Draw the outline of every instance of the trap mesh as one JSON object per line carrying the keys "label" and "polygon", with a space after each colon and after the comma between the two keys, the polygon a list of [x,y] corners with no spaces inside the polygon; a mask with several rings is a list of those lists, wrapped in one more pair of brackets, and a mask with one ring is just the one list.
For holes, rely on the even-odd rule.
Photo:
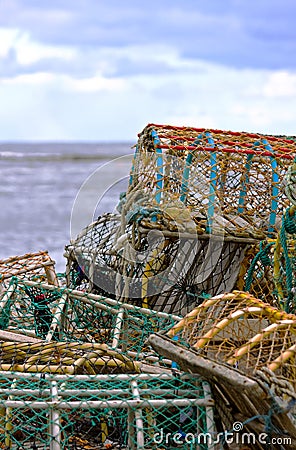
{"label": "trap mesh", "polygon": [[55,261],[52,260],[47,251],[41,251],[43,252],[32,253],[28,253],[24,255],[11,257],[7,259],[0,260],[0,289],[7,287],[11,278],[15,276],[22,278],[33,279],[41,281],[46,281],[52,284],[58,285],[58,280],[55,271]]}
{"label": "trap mesh", "polygon": [[252,238],[233,238],[228,236],[200,235],[192,233],[175,233],[163,230],[151,229],[134,224],[128,227],[126,233],[122,234],[122,225],[117,216],[106,214],[89,226],[66,248],[67,266],[67,281],[69,287],[103,295],[139,306],[174,314],[185,314],[206,297],[232,290],[235,286],[246,249],[258,241]]}
{"label": "trap mesh", "polygon": [[105,214],[84,230],[66,249],[68,286],[120,300],[138,306],[183,316],[206,298],[237,289],[247,289],[271,304],[278,305],[277,290],[272,271],[261,258],[253,260],[261,249],[258,242],[275,240],[281,225],[281,218],[293,193],[287,195],[282,187],[289,167],[295,156],[295,139],[284,137],[226,131],[156,125],[148,125],[139,135],[127,192],[121,197],[118,207],[119,215]]}
{"label": "trap mesh", "polygon": [[158,356],[146,343],[147,338],[152,332],[170,329],[181,317],[137,307],[98,295],[43,283],[13,277],[6,292],[1,294],[2,310],[0,333],[0,448],[41,450],[82,449],[94,450],[102,448],[140,449],[158,448],[159,445],[174,446],[176,438],[183,449],[189,447],[184,438],[188,435],[193,439],[201,433],[201,443],[198,448],[207,449],[208,439],[214,440],[216,435],[213,410],[214,405],[208,384],[198,377],[184,374],[175,368],[172,361]]}
{"label": "trap mesh", "polygon": [[296,229],[295,214],[295,206],[293,205],[286,210],[282,218],[282,225],[275,239],[269,239],[260,242],[260,245],[256,245],[249,247],[242,261],[239,275],[237,281],[236,287],[241,290],[245,290],[265,302],[291,313],[295,312],[296,265],[295,240]]}
{"label": "trap mesh", "polygon": [[[84,355],[86,364],[89,370],[94,371],[86,361],[95,357],[96,353],[101,355],[95,372],[114,367],[115,371],[122,366],[122,361],[134,360],[141,361],[140,365],[134,366],[136,370],[149,364],[154,367],[149,370],[157,370],[157,367],[170,367],[170,363],[161,362],[147,346],[146,341],[150,333],[161,330],[169,330],[181,317],[134,306],[97,295],[47,284],[13,278],[9,288],[0,298],[2,308],[0,318],[0,340],[7,341],[3,343],[3,357],[6,365],[1,370],[13,370],[15,362],[23,364],[23,370],[68,373],[76,373],[76,361]],[[44,357],[48,364],[48,368],[44,362]],[[106,361],[106,368],[102,362]],[[7,366],[10,359],[11,365]]]}
{"label": "trap mesh", "polygon": [[172,375],[107,375],[85,376],[41,375],[0,372],[0,444],[2,448],[41,450],[53,449],[58,450],[93,450],[107,448],[129,449],[174,448],[176,434],[182,449],[191,447],[184,442],[184,436],[189,434],[193,437],[200,433],[209,433],[197,448],[204,449],[208,448],[206,439],[215,431],[212,412],[213,402],[209,397],[201,381],[195,375],[181,375],[177,378]]}
{"label": "trap mesh", "polygon": [[171,337],[177,337],[182,342],[196,350],[200,354],[235,367],[245,374],[252,375],[263,369],[273,373],[274,377],[285,382],[282,386],[290,386],[290,396],[295,396],[296,373],[295,368],[296,332],[296,316],[275,308],[253,297],[248,293],[236,291],[235,292],[211,298],[196,308],[171,329],[167,334]]}
{"label": "trap mesh", "polygon": [[[294,314],[295,272],[295,167],[289,167],[295,156],[295,139],[291,138],[190,128],[148,125],[139,136],[127,192],[121,196],[117,214],[105,214],[87,227],[66,247],[67,267],[67,286],[59,287],[53,262],[46,252],[25,255],[0,262],[2,289],[0,297],[0,449],[92,449],[107,448],[140,449],[186,448],[209,449],[223,410],[215,423],[209,386],[197,376],[181,373],[176,362],[154,351],[146,338],[157,332],[165,333],[204,356],[266,382],[275,394],[288,401],[295,401],[295,342],[296,318]],[[223,294],[236,288],[250,291]],[[281,188],[286,177],[288,181],[285,191]],[[186,435],[192,436],[191,443],[186,441]],[[223,389],[218,379],[216,389]]]}
{"label": "trap mesh", "polygon": [[[113,214],[106,213],[88,226],[65,248],[65,256],[67,259],[66,275],[67,279],[67,285],[76,289],[99,293],[112,295],[114,291],[114,279],[112,269],[116,263],[116,259],[113,250],[120,228],[120,216]],[[99,276],[100,283],[97,282],[95,287],[94,285]]]}
{"label": "trap mesh", "polygon": [[[132,171],[130,185],[127,196],[141,193],[146,206],[156,207],[154,214],[161,221],[163,217],[178,226],[183,218],[190,213],[198,232],[210,231],[214,232],[219,225],[229,234],[248,236],[260,236],[276,231],[276,214],[284,210],[288,205],[286,195],[280,188],[288,168],[294,158],[296,148],[294,139],[256,134],[150,124],[140,133]],[[137,203],[137,213],[140,218],[143,212],[139,210],[141,199]],[[153,223],[153,216],[145,219]],[[160,206],[161,211],[157,211],[157,206]]]}

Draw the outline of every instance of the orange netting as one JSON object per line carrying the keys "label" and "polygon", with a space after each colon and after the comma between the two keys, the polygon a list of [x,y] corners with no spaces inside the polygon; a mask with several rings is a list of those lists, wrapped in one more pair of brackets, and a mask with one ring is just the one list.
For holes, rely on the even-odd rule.
{"label": "orange netting", "polygon": [[179,340],[186,343],[203,355],[238,368],[244,373],[252,375],[256,371],[265,368],[275,373],[275,375],[292,383],[296,382],[295,358],[296,348],[296,316],[277,309],[244,292],[235,291],[230,293],[208,299],[188,314],[167,333],[171,337],[178,336]]}
{"label": "orange netting", "polygon": [[[193,221],[199,233],[208,232],[257,237],[273,234],[278,226],[277,217],[289,204],[281,185],[288,168],[295,156],[296,145],[294,139],[250,133],[149,124],[139,135],[138,143],[131,175],[127,199],[136,194],[137,198],[134,212],[140,220],[144,218],[144,222],[156,222],[165,228],[180,229],[181,222],[185,222],[189,212],[191,219],[190,229]],[[156,210],[147,217],[143,215],[138,206],[148,205]]]}
{"label": "orange netting", "polygon": [[41,251],[34,253],[30,253],[20,256],[14,256],[7,259],[0,260],[0,283],[4,284],[13,277],[33,279],[41,281],[45,280],[52,284],[59,285],[55,271],[55,262],[49,255],[47,251]]}

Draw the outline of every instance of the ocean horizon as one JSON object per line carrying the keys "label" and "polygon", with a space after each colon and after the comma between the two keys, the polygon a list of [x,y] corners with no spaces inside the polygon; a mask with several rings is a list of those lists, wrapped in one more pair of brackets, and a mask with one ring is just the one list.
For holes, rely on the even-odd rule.
{"label": "ocean horizon", "polygon": [[[84,201],[81,207],[81,227],[86,226],[89,217],[95,217],[105,212],[113,212],[119,200],[120,193],[125,190],[127,186],[133,151],[132,147],[133,143],[125,142],[1,142],[0,149],[1,181],[0,186],[0,259],[5,259],[12,256],[43,250],[47,250],[56,263],[56,270],[62,273],[65,269],[64,247],[70,242],[71,234],[71,216],[73,208],[77,206],[76,197],[83,188]],[[110,172],[118,174],[118,182],[115,184]],[[94,208],[94,198],[97,202]]]}

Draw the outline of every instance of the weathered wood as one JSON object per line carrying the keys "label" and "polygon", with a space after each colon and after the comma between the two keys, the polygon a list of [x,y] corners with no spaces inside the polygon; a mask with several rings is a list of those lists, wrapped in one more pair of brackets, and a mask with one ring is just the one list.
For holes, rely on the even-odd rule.
{"label": "weathered wood", "polygon": [[177,345],[171,340],[155,334],[149,337],[148,341],[155,350],[162,355],[178,363],[182,369],[186,372],[190,371],[194,373],[198,373],[202,376],[213,381],[218,379],[232,387],[238,389],[242,389],[247,392],[251,392],[256,393],[258,397],[265,397],[266,395],[260,386],[256,382],[256,381],[243,375],[238,371],[227,366],[198,355],[196,352],[189,350]]}
{"label": "weathered wood", "polygon": [[[285,444],[285,448],[290,449],[296,448],[296,428],[295,424],[292,420],[288,410],[284,410],[281,400],[273,396],[269,390],[268,386],[264,387],[262,383],[257,382],[256,379],[246,376],[236,369],[226,365],[201,356],[192,350],[188,350],[184,348],[167,338],[159,335],[151,335],[148,340],[152,347],[161,355],[169,358],[178,363],[181,369],[188,372],[197,373],[219,389],[215,391],[220,393],[223,402],[222,396],[228,401],[232,408],[233,418],[241,417],[241,422],[249,421],[246,428],[258,435],[258,432],[263,433],[265,429],[264,419],[270,414],[273,427],[272,436],[286,436],[291,438],[293,444],[289,445]],[[251,446],[256,450],[262,448],[258,446]]]}
{"label": "weathered wood", "polygon": [[22,342],[31,343],[39,343],[43,341],[41,340],[36,338],[21,334],[18,333],[1,330],[0,331],[0,341]]}
{"label": "weathered wood", "polygon": [[[248,237],[244,237],[230,236],[229,235],[223,236],[216,234],[200,234],[184,232],[178,232],[170,231],[166,229],[162,229],[160,230],[164,237],[195,239],[206,240],[212,239],[211,240],[228,241],[232,242],[250,244],[254,244],[258,243],[258,239]],[[144,234],[148,234],[151,230],[151,228],[144,228],[142,225],[139,229],[140,233]]]}
{"label": "weathered wood", "polygon": [[[256,239],[260,239],[260,240],[264,238],[264,233],[253,227],[240,215],[233,215],[229,214],[225,216],[230,220],[230,221],[236,225],[236,229],[241,228],[245,230],[244,233],[247,233],[249,237],[250,236]],[[241,232],[237,230],[237,234],[241,234]]]}
{"label": "weathered wood", "polygon": [[43,264],[47,280],[48,280],[49,284],[52,284],[56,286],[59,286],[59,283],[55,269],[54,261],[52,264],[46,263]]}

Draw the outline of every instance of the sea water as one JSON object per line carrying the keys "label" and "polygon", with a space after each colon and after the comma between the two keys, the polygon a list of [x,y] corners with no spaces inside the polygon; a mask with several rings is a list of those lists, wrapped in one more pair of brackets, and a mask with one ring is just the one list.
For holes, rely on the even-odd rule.
{"label": "sea water", "polygon": [[[115,212],[120,193],[127,188],[133,150],[130,143],[1,143],[0,148],[0,259],[46,249],[55,261],[57,270],[61,272],[65,270],[64,246],[69,243],[71,237],[99,215],[105,212]],[[72,210],[80,220],[73,229],[71,225]],[[78,196],[82,191],[84,196]]]}

